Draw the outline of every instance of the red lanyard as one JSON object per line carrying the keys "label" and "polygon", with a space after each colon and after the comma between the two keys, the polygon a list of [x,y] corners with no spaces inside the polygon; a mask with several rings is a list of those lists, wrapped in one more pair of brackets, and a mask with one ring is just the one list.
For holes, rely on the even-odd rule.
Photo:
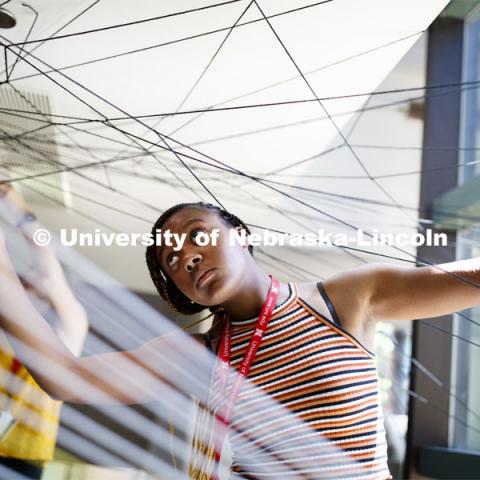
{"label": "red lanyard", "polygon": [[[248,346],[245,352],[233,385],[227,403],[222,402],[216,415],[219,422],[221,422],[222,430],[219,434],[214,435],[215,453],[215,459],[214,470],[211,477],[213,479],[217,479],[217,473],[218,463],[220,459],[221,451],[234,404],[244,378],[247,376],[263,338],[273,311],[276,305],[279,291],[279,284],[278,280],[269,275],[271,279],[271,285],[268,294],[257,321],[256,327],[252,335]],[[226,383],[228,370],[230,366],[231,350],[231,325],[227,315],[225,315],[221,340],[218,354],[220,362],[220,392],[224,392]]]}

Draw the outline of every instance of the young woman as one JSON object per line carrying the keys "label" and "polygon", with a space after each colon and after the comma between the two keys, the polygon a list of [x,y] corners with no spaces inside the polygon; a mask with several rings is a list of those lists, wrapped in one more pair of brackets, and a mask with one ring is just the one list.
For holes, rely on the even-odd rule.
{"label": "young woman", "polygon": [[[189,315],[208,309],[215,314],[214,324],[206,335],[194,335],[196,340],[220,355],[223,365],[227,362],[240,371],[247,365],[248,379],[263,390],[280,407],[294,413],[301,424],[285,420],[276,407],[268,406],[240,385],[237,397],[232,395],[233,386],[227,387],[229,380],[216,375],[213,388],[220,388],[221,416],[231,427],[229,436],[233,452],[232,476],[260,478],[268,471],[269,478],[282,478],[293,471],[296,478],[350,478],[391,479],[387,465],[385,437],[373,353],[373,339],[376,320],[426,318],[444,315],[480,304],[480,258],[432,267],[409,268],[383,264],[371,264],[333,276],[324,282],[279,283],[262,270],[253,258],[253,247],[230,241],[231,229],[250,231],[239,218],[212,205],[200,203],[174,205],[153,224],[152,235],[159,229],[175,234],[186,234],[186,240],[179,251],[172,246],[150,246],[145,255],[152,279],[160,294],[174,310]],[[65,348],[24,295],[6,252],[2,249],[0,263],[9,280],[0,284],[1,325],[15,342],[18,357],[25,362],[41,386],[55,398],[72,402],[91,403],[106,402],[135,403],[155,400],[162,392],[147,379],[142,382],[125,366],[127,360],[159,375],[158,354],[170,346],[165,337],[158,337],[137,350],[76,358]],[[210,233],[216,228],[219,233],[217,244],[200,245],[196,238],[201,232]],[[315,440],[316,434],[338,450],[308,450]],[[71,378],[82,379],[82,389],[77,384]],[[39,353],[32,362],[31,351]],[[62,373],[56,372],[55,366],[62,366]],[[65,372],[77,375],[68,379]]]}

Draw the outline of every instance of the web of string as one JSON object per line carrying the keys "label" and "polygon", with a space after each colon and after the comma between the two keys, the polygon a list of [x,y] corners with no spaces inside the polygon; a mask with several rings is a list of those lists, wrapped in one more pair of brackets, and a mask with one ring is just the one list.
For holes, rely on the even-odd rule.
{"label": "web of string", "polygon": [[[33,110],[0,109],[4,115],[38,121],[43,124],[39,127],[16,135],[10,134],[2,128],[3,137],[15,150],[15,144],[25,147],[53,165],[51,171],[11,178],[7,181],[13,183],[28,180],[45,183],[41,178],[62,172],[70,172],[91,183],[106,189],[143,207],[158,213],[161,209],[138,199],[127,192],[113,186],[110,178],[106,184],[80,171],[97,167],[124,172],[121,168],[115,168],[116,162],[133,161],[138,165],[146,158],[151,157],[173,176],[177,182],[155,175],[155,180],[164,184],[176,186],[180,184],[198,198],[202,199],[196,190],[189,185],[179,176],[175,160],[168,166],[161,153],[171,153],[184,170],[188,172],[216,204],[225,208],[211,187],[207,187],[206,180],[233,185],[229,178],[242,177],[248,182],[255,182],[325,217],[333,224],[339,224],[355,229],[359,228],[308,202],[275,186],[286,187],[322,196],[322,203],[331,199],[343,200],[345,206],[358,203],[396,208],[411,220],[410,213],[418,213],[418,209],[401,204],[380,184],[379,179],[419,174],[438,169],[452,169],[477,162],[459,163],[451,166],[403,172],[380,176],[372,176],[358,154],[357,149],[377,149],[394,150],[411,149],[466,150],[468,147],[448,146],[404,147],[365,145],[353,145],[348,140],[363,113],[436,96],[456,94],[478,88],[480,82],[475,81],[423,86],[385,91],[368,92],[332,97],[319,97],[307,78],[311,72],[303,72],[274,27],[270,20],[283,15],[289,15],[302,10],[312,9],[333,0],[319,2],[267,16],[255,0],[248,3],[242,13],[231,26],[177,39],[167,42],[63,67],[56,68],[34,55],[33,51],[44,43],[74,36],[88,35],[96,32],[121,28],[131,25],[160,20],[174,16],[190,14],[208,8],[214,8],[236,3],[242,0],[236,0],[127,23],[63,35],[57,34],[97,4],[97,0],[48,37],[19,43],[12,43],[2,35],[7,77],[2,88],[10,88],[22,97],[22,92],[13,86],[15,82],[35,76],[43,76],[87,106],[101,118],[80,118],[76,116],[52,114],[40,111],[34,104],[30,104]],[[341,141],[337,146],[300,161],[260,176],[246,173],[206,154],[194,147],[199,145],[186,145],[171,136],[203,115],[222,111],[251,110],[316,102],[324,115],[318,119],[327,119],[335,128]],[[64,71],[88,64],[97,63],[176,43],[184,42],[225,31],[224,37],[211,58],[175,111],[139,116],[134,116],[66,75]],[[231,106],[213,105],[205,109],[181,110],[236,28],[263,21],[299,75],[305,84],[313,98],[295,99],[285,101]],[[329,178],[368,179],[386,197],[385,201],[371,200],[304,187],[269,179],[295,166],[315,160],[339,148],[346,148],[365,173],[361,176],[322,176]],[[56,143],[40,135],[42,129],[57,127],[71,143],[62,145],[71,150],[72,156],[82,150],[94,158],[99,158],[95,149],[80,145],[71,134],[77,132],[106,140],[118,148],[112,148],[112,158],[80,164],[72,167],[59,160],[53,161],[39,152],[35,152],[30,142]],[[399,94],[424,90],[422,95],[369,107],[365,106],[354,111],[358,117],[346,136],[334,121],[336,117],[353,113],[347,112],[331,115],[323,102],[358,96],[375,96]],[[397,247],[391,247],[405,256],[390,255],[354,247],[338,246],[339,250],[363,263],[367,262],[359,253],[376,257],[393,259],[419,265],[433,265],[427,261]],[[108,117],[58,80],[51,77],[50,73],[58,74],[119,112],[120,116]],[[286,273],[300,279],[306,274],[316,279],[319,275],[276,256],[269,254],[262,249],[258,249],[266,265],[273,265]],[[138,219],[150,225],[151,221],[143,216],[73,191],[73,196],[132,218]],[[168,135],[156,129],[163,120],[174,115],[188,115],[197,114]],[[14,66],[20,60],[29,65],[37,73],[16,78],[9,78],[14,69],[8,72],[8,53],[15,58]],[[424,32],[416,32],[398,40],[315,69],[316,71],[347,62],[415,36],[419,36]],[[126,119],[158,135],[158,142],[150,141],[125,129]],[[416,359],[411,357],[411,362],[451,396],[462,402],[440,379]],[[258,196],[253,196],[257,202],[304,227],[294,216],[293,212],[285,213]],[[125,142],[87,129],[89,125],[99,125],[102,130],[107,128],[125,137]],[[477,343],[424,321],[420,322],[426,325],[479,348]],[[72,209],[76,214],[93,221],[117,233],[116,228],[77,209]],[[260,12],[261,18],[248,21],[241,21],[245,14],[253,5]],[[449,413],[414,392],[408,391],[410,395],[451,417]],[[464,320],[478,326],[478,322],[460,312],[456,312]],[[262,129],[241,133],[227,138],[262,133]],[[27,186],[32,190],[54,202],[61,203],[45,193]],[[446,272],[461,281],[480,287],[461,276]],[[225,104],[257,92],[249,92],[221,103]],[[148,118],[159,118],[153,127],[143,122]],[[212,315],[209,315],[183,328],[191,328]],[[456,215],[461,219],[480,221],[476,217]],[[272,87],[293,80],[289,79],[260,89],[266,90]],[[217,177],[209,176],[214,168],[223,176]],[[318,215],[310,216],[303,214],[305,220],[318,219]],[[224,136],[204,142],[209,143],[224,140]],[[280,233],[290,233],[269,227],[268,230]],[[267,227],[247,223],[247,225],[262,229]],[[133,148],[137,153],[122,155]],[[480,416],[463,404],[476,418]],[[129,171],[128,175],[142,176],[138,173]],[[42,69],[33,63],[32,59],[42,65]],[[25,46],[36,45],[27,52]],[[121,121],[124,128],[114,124]],[[284,124],[271,128],[285,128]],[[78,157],[65,158],[78,161]],[[191,167],[186,161],[196,165]],[[288,177],[297,175],[282,174]],[[59,188],[49,184],[50,188]],[[419,230],[424,227],[419,223]],[[298,122],[287,126],[295,126]]]}

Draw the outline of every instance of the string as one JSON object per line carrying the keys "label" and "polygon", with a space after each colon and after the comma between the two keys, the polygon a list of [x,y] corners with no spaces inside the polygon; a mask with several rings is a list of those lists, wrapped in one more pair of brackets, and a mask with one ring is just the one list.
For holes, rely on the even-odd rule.
{"label": "string", "polygon": [[[57,68],[58,71],[74,68],[121,57],[132,54],[144,52],[153,49],[171,45],[178,43],[224,32],[230,29],[232,27],[226,27],[212,30],[198,34],[189,36],[179,39],[133,50],[126,52],[80,63],[73,65]],[[334,0],[322,0],[322,1],[281,12],[272,15],[268,18],[275,18],[293,13],[327,3]],[[12,79],[9,81],[17,81],[42,75],[41,72]],[[262,21],[262,19],[256,19],[239,24],[235,28],[248,25]],[[55,70],[44,72],[46,73],[51,73]]]}
{"label": "string", "polygon": [[[308,207],[343,225],[356,230],[358,228],[342,220],[316,207],[293,196],[274,187],[265,184],[261,181],[236,169],[235,170],[241,175],[255,180],[273,190],[295,201],[296,202]],[[440,270],[444,270],[437,265],[431,263],[396,246],[392,244],[392,248],[420,261],[425,265],[430,265]],[[176,152],[180,155],[188,158],[206,163],[182,152]],[[200,153],[195,149],[182,144],[183,143],[177,141],[177,143],[191,150],[195,153]],[[117,127],[113,127],[117,130],[131,136],[135,137],[135,135],[129,132],[125,132]],[[223,163],[207,155],[203,154],[205,157],[221,164]],[[347,247],[343,246],[340,248],[345,248],[356,251],[361,251],[361,249],[356,249],[352,247]],[[450,272],[444,272],[451,276],[460,277]],[[155,146],[156,144],[145,139],[142,140]],[[364,232],[366,236],[373,237],[369,232]],[[467,283],[472,284],[473,282],[463,279]],[[378,255],[387,258],[387,255]],[[390,256],[390,258],[395,258],[397,257]]]}
{"label": "string", "polygon": [[[480,163],[480,160],[476,161],[464,162],[459,162],[453,165],[437,167],[430,167],[419,170],[402,172],[390,174],[377,175],[373,176],[378,179],[389,178],[394,178],[403,176],[416,175],[422,174],[427,172],[443,170],[456,169],[459,167],[474,165]],[[273,174],[271,175],[282,177],[309,178],[340,179],[350,180],[359,179],[368,179],[364,176],[344,175],[334,175],[300,174]]]}
{"label": "string", "polygon": [[113,25],[104,27],[66,34],[21,42],[16,43],[12,43],[12,46],[23,46],[35,43],[44,43],[55,40],[80,36],[88,34],[101,32],[131,26],[142,24],[188,14],[211,9],[236,3],[242,0],[230,0],[225,2],[207,5],[187,10],[175,12],[159,16]]}
{"label": "string", "polygon": [[[48,78],[63,89],[73,96],[82,103],[93,110],[101,116],[103,116],[100,112],[72,92],[55,80],[47,75],[44,75]],[[193,174],[206,190],[211,194],[214,199],[216,199],[216,198],[205,185],[204,185],[202,181],[196,177],[194,173]],[[35,69],[40,71],[39,69],[24,58],[21,59]],[[179,158],[179,159],[184,166],[188,169],[189,169],[188,165],[186,165],[184,161]],[[43,63],[45,63],[36,57],[31,54],[30,55],[30,56]],[[164,142],[168,149],[172,150],[171,149],[168,144],[163,139],[162,141]],[[73,80],[69,79],[70,80],[75,83],[84,88],[86,87],[84,87]],[[108,124],[108,120],[104,119],[106,120],[102,120],[103,123]],[[147,150],[143,147],[140,147],[144,150]],[[124,112],[121,110],[123,113],[127,113],[125,112]],[[104,164],[108,162],[103,162]],[[234,1],[238,1],[240,0],[236,0]],[[172,153],[176,154],[172,151]],[[64,74],[61,75],[65,76]],[[137,145],[141,146],[140,144]]]}
{"label": "string", "polygon": [[[465,409],[479,420],[480,420],[480,415],[474,410],[469,407],[466,402],[462,399],[450,389],[434,374],[421,362],[417,359],[412,356],[407,354],[400,349],[395,350],[406,358],[417,368],[424,374],[434,383],[438,386],[451,397],[460,403]],[[398,342],[390,335],[382,331],[379,331],[380,334],[385,336],[391,340],[394,345],[398,347]]]}
{"label": "string", "polygon": [[[213,107],[188,110],[181,111],[177,110],[170,112],[140,115],[134,118],[143,119],[159,117],[169,117],[181,115],[190,115],[198,113],[210,113],[251,109],[291,105],[314,103],[336,100],[348,99],[362,97],[372,97],[380,95],[387,95],[422,90],[432,90],[448,88],[454,89],[450,93],[454,93],[459,90],[457,87],[465,86],[480,87],[480,81],[467,81],[445,84],[429,85],[399,89],[358,93],[319,97],[312,99],[306,99],[288,100],[250,104],[219,107]],[[123,121],[132,117],[110,117],[108,121]],[[361,108],[353,111],[353,113],[361,113],[367,111],[373,108]],[[327,116],[326,118],[332,118],[340,114]],[[411,98],[401,102],[412,102]],[[85,123],[91,120],[85,119]],[[351,147],[358,147],[352,144]],[[419,98],[425,98],[426,95]],[[79,119],[79,122],[83,121]]]}
{"label": "string", "polygon": [[[350,144],[347,139],[322,102],[318,97],[315,91],[285,45],[284,43],[261,8],[256,0],[253,0],[258,9],[264,18],[267,24],[289,58],[315,99],[329,119],[340,137],[357,162],[368,177],[387,197],[397,205],[399,209],[403,211],[409,219],[413,219],[402,207],[386,188],[371,176],[369,171]],[[419,224],[419,228],[423,229],[423,225]]]}
{"label": "string", "polygon": [[[123,194],[124,197],[130,199],[128,200],[133,200],[140,205],[146,207],[155,211],[157,211],[157,209],[150,205],[150,203],[142,201],[137,197],[124,193]],[[105,187],[107,187],[97,180],[86,176],[74,170],[73,173],[74,173],[82,177],[95,184]],[[25,98],[23,94],[16,89],[14,85],[10,85],[10,87],[30,104],[33,109],[36,109],[36,106],[29,101],[29,100]],[[110,184],[107,188],[108,188],[118,194],[118,190],[111,185]],[[104,168],[108,163],[103,163]],[[114,157],[118,160],[118,155]],[[167,170],[169,168],[165,167]],[[57,162],[60,163],[62,162]]]}
{"label": "string", "polygon": [[[236,26],[244,16],[251,6],[252,2],[250,2],[242,12],[220,43],[216,50],[203,69],[191,87],[178,106],[175,112],[178,112],[188,100],[202,80],[227,41]],[[151,128],[156,130],[160,123],[166,118],[162,116],[158,122],[154,124]],[[150,146],[145,150],[150,151],[154,146]],[[137,116],[134,118],[138,119],[141,117]]]}
{"label": "string", "polygon": [[[427,325],[430,327],[451,335],[461,340],[471,344],[480,348],[480,344],[469,340],[459,335],[451,333],[437,326],[421,320],[416,320],[419,322]],[[206,317],[195,321],[185,327],[186,330],[201,323],[207,319],[211,317],[212,313]],[[362,252],[376,255],[380,255],[380,254],[362,249],[359,249],[351,247],[342,247],[349,249]],[[480,324],[472,319],[461,313],[456,312],[469,322],[474,324],[480,327]],[[270,228],[269,230],[288,235],[297,235]],[[77,213],[88,218],[93,221],[97,220],[92,218],[74,209],[72,210]],[[260,250],[266,257],[272,258],[278,261],[280,260],[272,256],[261,250]],[[409,261],[401,258],[388,256],[388,258],[398,260]],[[284,260],[280,263],[284,263],[290,266],[293,264]],[[265,227],[261,227],[257,225],[247,224],[250,226],[254,226],[258,228],[265,229]],[[118,230],[112,227],[108,226],[110,230],[119,232]],[[312,272],[308,272],[311,276],[315,276]],[[102,205],[108,208],[112,208],[106,205]],[[46,195],[40,192],[36,191],[42,195]],[[31,187],[26,187],[34,190]],[[62,203],[57,201],[60,205]],[[304,269],[299,269],[305,271]]]}
{"label": "string", "polygon": [[[406,99],[369,106],[364,106],[358,109],[351,110],[330,114],[331,118],[335,118],[373,111],[386,109],[395,106],[406,104],[410,104],[415,101],[428,99],[435,97],[450,95],[459,91],[464,92],[468,90],[477,89],[479,85],[467,87],[444,92],[438,92],[428,93],[421,96],[411,97]],[[327,116],[321,116],[292,122],[275,125],[257,129],[206,139],[190,144],[192,146],[198,146],[207,144],[211,144],[222,141],[229,140],[262,133],[270,132],[291,127],[315,123],[325,120],[329,120]],[[198,116],[208,113],[208,108]],[[341,143],[337,148],[345,147],[345,144]],[[175,132],[180,131],[181,127],[173,131]],[[188,121],[184,126],[192,122]],[[367,98],[365,105],[369,102]],[[453,149],[457,147],[450,147]]]}
{"label": "string", "polygon": [[[100,0],[96,0],[92,3],[86,8],[67,22],[54,32],[51,36],[53,36],[63,30],[74,22],[88,11],[94,6],[100,2]],[[43,42],[37,45],[32,49],[29,51],[32,52],[39,48],[42,44],[43,46]],[[0,72],[4,74],[5,70]]]}
{"label": "string", "polygon": [[[28,41],[28,39],[33,30],[38,19],[38,13],[34,8],[29,5],[25,3],[22,3],[22,5],[28,8],[33,12],[35,16],[33,21],[27,33],[26,37],[26,41]],[[17,56],[11,68],[10,72],[7,72],[7,80],[11,77],[20,57]],[[23,52],[23,46],[20,52],[20,56]]]}
{"label": "string", "polygon": [[[74,191],[71,191],[72,195],[83,200],[88,202],[105,208],[111,211],[122,214],[128,217],[128,218],[140,220],[146,223],[150,224],[152,222],[148,218],[129,212],[127,212],[123,209],[113,206],[78,193]],[[51,188],[60,192],[64,192],[63,188],[43,181],[38,179],[33,179],[34,181],[42,183],[44,185],[51,187]],[[6,166],[2,165],[0,167],[10,172],[12,171]],[[69,207],[69,210],[74,211],[80,214],[80,211]],[[109,227],[110,230],[120,232],[120,230],[116,229],[112,229]],[[65,205],[60,201],[58,203],[63,206]],[[96,217],[88,217],[92,220]],[[30,188],[30,187],[23,185],[23,187]],[[126,197],[126,194],[121,195]],[[37,189],[36,192],[40,193]],[[156,208],[155,211],[159,211]]]}
{"label": "string", "polygon": [[[327,101],[395,94],[423,90],[437,90],[450,89],[445,92],[427,93],[421,96],[412,97],[398,101],[369,107],[364,106],[358,109],[342,113],[331,114],[331,118],[348,114],[370,111],[427,98],[431,96],[441,96],[466,90],[460,87],[468,86],[468,90],[480,87],[480,81],[465,81],[441,84],[425,85],[416,87],[400,88],[385,90],[328,96],[311,99],[297,99],[239,105],[220,107],[211,107],[180,111],[177,107],[176,111],[139,115],[135,116],[136,119],[146,119],[160,117],[168,117],[182,115],[190,115],[198,113],[210,113],[281,106],[314,103],[321,101]],[[41,112],[34,112],[4,107],[0,107],[0,111],[36,114],[72,120],[72,122],[64,123],[70,125],[96,123],[100,120],[75,116]],[[402,147],[351,144],[351,146],[357,148],[406,149],[419,150],[426,147]],[[224,44],[229,35],[235,27],[236,23],[231,27],[229,27],[227,35],[197,80],[192,88],[196,86]],[[127,120],[133,118],[130,116],[118,116],[114,117],[105,117],[109,122]],[[59,72],[63,69],[53,69],[36,75]],[[192,92],[190,91],[181,103],[183,105]],[[435,149],[449,148],[453,149],[459,147],[430,147]],[[329,116],[313,119],[316,121]],[[286,124],[289,125],[297,125],[298,123]],[[55,125],[62,125],[62,123],[55,123]],[[478,149],[478,147],[471,147],[471,149]],[[243,11],[242,16],[247,12]]]}
{"label": "string", "polygon": [[[318,192],[321,193],[328,195],[332,195],[334,196],[337,194],[331,194],[328,192]],[[304,187],[303,188],[305,190],[309,190]],[[251,178],[253,178],[252,175]],[[279,183],[281,182],[276,182]],[[409,207],[404,207],[407,208]],[[300,188],[302,188],[301,186]]]}
{"label": "string", "polygon": [[[337,217],[302,200],[272,186],[264,183],[260,180],[236,169],[235,170],[241,175],[250,178],[290,199],[294,200],[295,202],[305,206],[343,225],[356,230],[359,228]],[[438,265],[434,264],[395,245],[390,245],[391,248],[413,258],[424,265],[429,265],[443,272],[448,275],[456,278],[460,280],[460,276],[444,270]],[[206,154],[200,152],[194,148],[187,146],[177,140],[176,142],[194,152],[202,155],[209,159],[214,161],[224,166],[222,162]],[[477,284],[466,279],[464,279],[465,283],[469,284],[480,289],[480,285]],[[202,161],[183,153],[177,152],[181,155],[195,160]],[[372,238],[372,234],[364,230],[364,234],[370,238]],[[342,247],[340,248],[347,248],[353,250],[359,250],[352,247]]]}
{"label": "string", "polygon": [[[328,69],[330,68],[378,51],[404,41],[412,37],[417,36],[423,33],[423,30],[406,36],[366,50],[316,68],[305,73],[305,75],[312,75]],[[276,87],[282,86],[292,81],[296,81],[300,76],[294,76],[281,81],[279,81],[261,88],[256,89],[221,102],[210,107],[215,107],[253,95],[264,92]],[[172,135],[177,133],[185,127],[189,125],[201,117],[205,113],[200,113],[171,132]],[[273,18],[272,16],[267,18]]]}
{"label": "string", "polygon": [[[190,168],[177,153],[177,152],[172,149],[169,144],[163,136],[159,134],[160,141],[166,145],[167,149],[173,153],[182,164],[195,178],[216,202],[223,208],[226,209],[217,198],[204,183]],[[67,92],[83,104],[91,109],[96,113],[103,117],[102,123],[110,125],[107,119],[99,111],[54,79],[46,74],[43,75]],[[126,112],[117,106],[113,105],[112,103],[96,94],[78,82],[68,77],[64,73],[58,72],[63,76],[75,84],[89,92],[109,105],[117,109],[127,116],[127,112]],[[22,60],[38,71],[41,71],[34,65],[23,57]],[[47,64],[30,53],[30,56],[50,68],[53,68]],[[115,128],[119,132],[125,133],[126,137],[131,135],[119,129]],[[136,121],[150,129],[147,125],[138,120]],[[11,44],[7,47],[10,48]],[[159,133],[155,131],[155,133]],[[240,0],[233,0],[238,1]]]}

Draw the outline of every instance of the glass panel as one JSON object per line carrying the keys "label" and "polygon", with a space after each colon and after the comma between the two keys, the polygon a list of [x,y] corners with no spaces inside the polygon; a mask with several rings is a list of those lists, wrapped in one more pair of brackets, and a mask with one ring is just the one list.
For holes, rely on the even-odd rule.
{"label": "glass panel", "polygon": [[[458,338],[454,339],[452,355],[452,390],[455,396],[452,400],[450,438],[450,444],[457,448],[480,449],[480,378],[474,366],[480,364],[480,348],[475,345],[480,343],[480,307],[461,312],[473,322],[459,315],[454,316],[454,334],[469,340],[467,342]],[[480,174],[480,158],[478,154],[480,147],[480,105],[479,84],[462,86],[461,147],[465,147],[460,152],[459,183],[463,183]],[[476,8],[465,21],[463,82],[480,82],[480,8]],[[470,229],[458,232],[456,259],[472,258],[480,256],[480,223]]]}
{"label": "glass panel", "polygon": [[[459,175],[460,183],[463,183],[474,176],[480,174],[480,163],[477,150],[480,146],[480,104],[479,85],[473,84],[462,87],[463,91],[462,98],[462,137],[461,145],[464,149],[460,153],[460,165]],[[476,9],[466,22],[465,32],[464,61],[464,67],[463,82],[476,82],[480,81],[480,58],[479,54],[480,38],[480,9]]]}
{"label": "glass panel", "polygon": [[[469,343],[457,338],[454,343],[453,382],[453,389],[456,397],[453,402],[452,417],[453,436],[452,441],[454,447],[475,450],[480,449],[480,377],[478,373],[478,365],[480,365],[480,348],[476,345],[480,345],[480,308],[477,307],[460,312],[473,321],[473,322],[459,315],[455,316],[454,333],[460,337],[467,339],[473,343]],[[457,247],[457,259],[480,257],[480,226],[459,233]]]}

